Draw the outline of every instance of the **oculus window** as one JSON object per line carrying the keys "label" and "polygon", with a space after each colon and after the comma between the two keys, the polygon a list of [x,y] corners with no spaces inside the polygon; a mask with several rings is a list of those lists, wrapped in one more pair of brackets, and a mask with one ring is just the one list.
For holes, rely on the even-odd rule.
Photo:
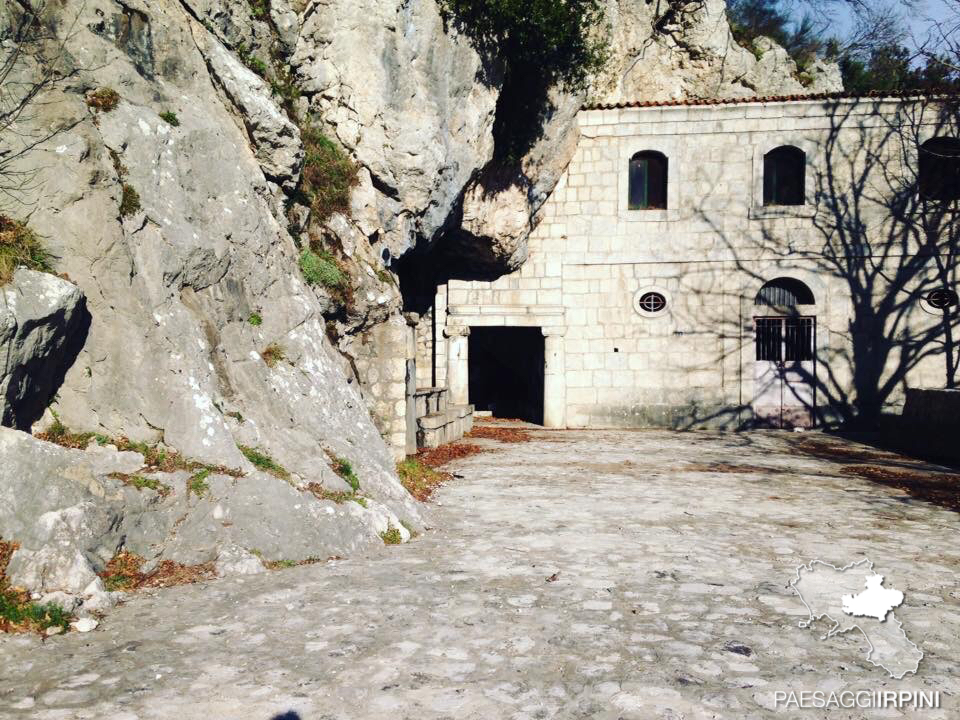
{"label": "oculus window", "polygon": [[658,209],[667,209],[668,158],[661,153],[654,151],[645,151],[635,154],[631,159],[629,165],[629,174],[628,209],[633,210]]}
{"label": "oculus window", "polygon": [[930,291],[927,295],[925,299],[930,306],[937,310],[946,310],[957,305],[960,301],[956,292],[947,288],[941,288]]}
{"label": "oculus window", "polygon": [[638,301],[638,307],[643,311],[650,314],[659,313],[666,309],[667,301],[663,294],[656,292],[649,292],[642,294]]}
{"label": "oculus window", "polygon": [[797,206],[805,204],[805,177],[806,157],[803,151],[793,146],[781,146],[770,151],[764,157],[763,180],[763,205],[768,206]]}

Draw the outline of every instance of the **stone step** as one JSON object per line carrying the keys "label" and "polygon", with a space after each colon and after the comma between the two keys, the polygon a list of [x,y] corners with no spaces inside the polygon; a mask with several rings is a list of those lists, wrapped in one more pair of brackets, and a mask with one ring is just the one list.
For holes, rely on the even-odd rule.
{"label": "stone step", "polygon": [[448,389],[444,387],[425,387],[416,389],[414,396],[417,418],[430,414],[444,411],[448,404]]}
{"label": "stone step", "polygon": [[419,418],[417,436],[419,448],[433,448],[462,439],[463,435],[471,430],[473,425],[473,405],[451,405],[441,412],[430,413]]}

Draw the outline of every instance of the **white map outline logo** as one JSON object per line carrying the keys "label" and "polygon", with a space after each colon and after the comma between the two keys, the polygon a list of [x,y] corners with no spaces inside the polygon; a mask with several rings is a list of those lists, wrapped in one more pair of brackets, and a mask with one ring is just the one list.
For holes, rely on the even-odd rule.
{"label": "white map outline logo", "polygon": [[[810,617],[799,622],[798,627],[808,630],[817,621],[825,617],[834,624],[820,639],[825,640],[835,635],[841,635],[855,629],[860,631],[870,648],[866,655],[868,662],[887,671],[891,677],[898,680],[910,673],[916,673],[924,654],[921,648],[910,640],[903,629],[903,624],[892,612],[904,602],[903,592],[883,587],[883,576],[874,571],[874,563],[866,558],[841,567],[817,559],[797,567],[795,576],[787,585],[792,588],[808,611]],[[829,608],[821,612],[815,609],[797,586],[804,578],[803,572],[809,577],[817,572],[817,564],[838,574],[865,566],[864,583],[857,592],[848,594],[839,593],[840,609],[839,620],[830,614]],[[883,637],[885,630],[879,633],[865,630],[860,621],[844,622],[846,618],[863,617],[878,621],[886,626],[887,619],[892,619],[900,636]],[[905,644],[901,649],[910,654],[910,648],[919,654],[914,663],[905,663],[903,658],[890,652],[898,650],[893,642],[902,640]],[[886,644],[886,657],[875,659],[878,648],[871,636],[880,636]]]}

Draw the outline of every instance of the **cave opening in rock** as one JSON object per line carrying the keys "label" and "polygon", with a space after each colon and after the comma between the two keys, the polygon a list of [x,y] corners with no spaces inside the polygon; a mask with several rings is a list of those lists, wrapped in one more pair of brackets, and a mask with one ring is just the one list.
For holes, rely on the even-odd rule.
{"label": "cave opening in rock", "polygon": [[544,389],[544,338],[540,327],[471,327],[469,339],[469,399],[478,411],[491,411],[494,417],[519,419],[543,425]]}

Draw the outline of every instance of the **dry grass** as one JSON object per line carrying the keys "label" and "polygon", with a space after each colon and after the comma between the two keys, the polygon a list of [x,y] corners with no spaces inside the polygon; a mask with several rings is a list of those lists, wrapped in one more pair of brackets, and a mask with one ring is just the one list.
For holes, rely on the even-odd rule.
{"label": "dry grass", "polygon": [[139,586],[145,576],[140,570],[145,561],[142,557],[126,551],[122,551],[113,557],[108,563],[106,567],[100,574],[105,587],[109,591],[123,591],[132,590]]}
{"label": "dry grass", "polygon": [[313,482],[308,484],[307,490],[320,500],[324,500],[333,502],[337,504],[342,504],[346,502],[352,501],[356,502],[363,507],[367,507],[367,499],[359,495],[354,491],[336,491],[330,490],[319,483]]}
{"label": "dry grass", "polygon": [[119,451],[136,452],[144,456],[144,465],[143,472],[156,473],[170,473],[182,470],[193,473],[203,470],[213,473],[227,475],[233,477],[243,477],[243,471],[225,466],[214,466],[188,459],[176,452],[159,446],[131,440],[123,436],[114,438],[95,432],[73,433],[57,418],[47,431],[36,434],[36,438],[68,448],[83,450],[94,440],[100,445],[115,445]]}
{"label": "dry grass", "polygon": [[780,473],[782,470],[774,468],[746,465],[733,465],[720,462],[714,463],[687,463],[680,469],[685,472],[712,473],[741,474],[763,474]]}
{"label": "dry grass", "polygon": [[520,428],[494,427],[486,425],[476,425],[465,437],[472,439],[490,439],[505,443],[523,443],[532,441],[532,436],[528,430]]}
{"label": "dry grass", "polygon": [[47,431],[37,433],[35,437],[44,441],[53,443],[66,448],[84,450],[95,438],[101,445],[109,443],[110,438],[93,432],[74,433],[68,430],[58,418],[54,422]]}
{"label": "dry grass", "polygon": [[134,475],[116,472],[110,474],[109,477],[119,480],[125,484],[135,488],[138,490],[149,489],[155,491],[162,497],[168,496],[173,491],[169,486],[153,478],[149,478],[141,475]]}
{"label": "dry grass", "polygon": [[808,437],[789,442],[790,447],[797,452],[822,459],[838,462],[871,462],[897,460],[902,459],[896,454],[858,445],[845,444],[846,441],[838,440],[828,440],[824,438],[812,438]]}
{"label": "dry grass", "polygon": [[111,88],[107,87],[102,87],[90,93],[87,97],[87,105],[91,108],[103,112],[111,112],[118,106],[120,99],[119,94]]}
{"label": "dry grass", "polygon": [[277,343],[270,343],[260,354],[262,359],[269,368],[275,368],[279,363],[285,359],[285,353],[283,348]]}
{"label": "dry grass", "polygon": [[490,451],[477,445],[465,443],[452,443],[436,448],[422,450],[414,457],[423,465],[429,468],[438,468],[450,462],[477,454]]}
{"label": "dry grass", "polygon": [[[324,561],[318,557],[309,557],[302,560],[295,561],[291,560],[287,560],[267,561],[263,562],[264,566],[269,570],[277,570],[303,566],[317,564]],[[328,560],[342,559],[338,556],[330,556]]]}
{"label": "dry grass", "polygon": [[380,533],[380,536],[385,545],[397,545],[403,543],[402,535],[399,528],[388,526],[388,530]]}
{"label": "dry grass", "polygon": [[107,589],[129,591],[145,588],[161,588],[194,583],[214,578],[216,574],[213,563],[188,566],[168,560],[162,561],[151,573],[142,573],[142,567],[145,561],[141,556],[123,550],[112,558],[105,569],[100,575]]}
{"label": "dry grass", "polygon": [[883,485],[899,489],[906,492],[914,498],[927,501],[956,512],[960,512],[960,474],[933,472],[917,468],[885,467],[870,465],[854,465],[845,467],[840,471],[843,475],[859,477]]}
{"label": "dry grass", "polygon": [[419,460],[417,456],[411,456],[397,464],[397,472],[402,484],[413,497],[421,502],[426,502],[437,488],[452,478],[452,474],[433,469]]}
{"label": "dry grass", "polygon": [[352,189],[359,184],[358,167],[341,147],[329,139],[317,128],[311,125],[303,125],[301,129],[301,137],[304,145],[305,155],[301,179],[301,189],[309,201],[317,221],[324,221],[337,212],[349,215]]}
{"label": "dry grass", "polygon": [[166,560],[160,563],[154,571],[147,575],[140,587],[147,588],[160,588],[199,582],[212,579],[217,576],[213,562],[189,566]]}
{"label": "dry grass", "polygon": [[50,257],[45,250],[38,236],[24,224],[0,214],[0,285],[4,285],[11,280],[16,269],[21,266],[34,270],[45,272],[51,271]]}

